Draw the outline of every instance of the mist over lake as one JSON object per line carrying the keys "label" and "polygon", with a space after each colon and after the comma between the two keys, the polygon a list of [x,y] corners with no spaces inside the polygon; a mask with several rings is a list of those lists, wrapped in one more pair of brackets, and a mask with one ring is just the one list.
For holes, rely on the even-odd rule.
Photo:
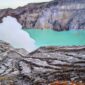
{"label": "mist over lake", "polygon": [[16,48],[23,48],[30,52],[36,49],[37,48],[35,44],[35,40],[32,39],[29,34],[22,30],[22,26],[19,24],[15,18],[8,16],[4,18],[3,19],[3,23],[0,23],[0,40],[1,40],[5,41],[9,43]]}
{"label": "mist over lake", "polygon": [[15,18],[8,16],[4,18],[3,19],[3,23],[0,23],[0,40],[6,41],[6,42],[10,43],[13,47],[18,48],[23,48],[30,52],[34,51],[35,50],[39,47],[46,46],[81,46],[85,45],[85,41],[84,38],[85,34],[85,30],[76,30],[62,31],[60,32],[54,31],[50,29],[46,29],[42,30],[38,29],[28,29],[24,28],[24,30],[22,30],[22,26],[19,24]]}
{"label": "mist over lake", "polygon": [[65,31],[57,32],[59,31],[54,31],[51,29],[45,29],[43,30],[39,29],[35,29],[29,28],[31,29],[24,28],[24,30],[23,30],[21,25],[18,23],[16,19],[10,16],[6,16],[8,17],[3,18],[3,23],[0,23],[0,40],[2,40],[11,44],[13,47],[18,48],[23,48],[30,52],[34,51],[35,50],[39,47],[46,46],[81,46],[85,45],[85,41],[84,38],[85,34],[85,30],[73,30]]}

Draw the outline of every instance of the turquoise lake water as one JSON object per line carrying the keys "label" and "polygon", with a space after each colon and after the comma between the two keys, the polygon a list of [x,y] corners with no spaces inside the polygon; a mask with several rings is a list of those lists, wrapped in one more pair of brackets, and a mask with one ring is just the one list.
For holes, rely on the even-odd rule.
{"label": "turquoise lake water", "polygon": [[77,30],[63,31],[60,32],[54,31],[50,29],[43,29],[45,30],[37,29],[25,29],[25,31],[29,33],[32,38],[36,41],[36,45],[40,47],[41,46],[80,46],[78,45],[82,46],[85,45],[85,30]]}

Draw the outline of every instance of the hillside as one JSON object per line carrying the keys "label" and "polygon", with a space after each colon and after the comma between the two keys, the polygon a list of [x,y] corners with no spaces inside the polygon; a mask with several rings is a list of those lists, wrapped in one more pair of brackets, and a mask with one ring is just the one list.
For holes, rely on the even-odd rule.
{"label": "hillside", "polygon": [[0,10],[0,22],[2,22],[2,18],[6,16],[11,16],[15,17],[18,21],[23,27],[24,28],[33,28],[46,29],[44,28],[53,29],[59,31],[73,29],[85,29],[85,0],[55,0],[50,2],[36,3],[32,3],[27,5],[23,7],[19,7],[15,9],[7,8],[9,9],[4,9]]}

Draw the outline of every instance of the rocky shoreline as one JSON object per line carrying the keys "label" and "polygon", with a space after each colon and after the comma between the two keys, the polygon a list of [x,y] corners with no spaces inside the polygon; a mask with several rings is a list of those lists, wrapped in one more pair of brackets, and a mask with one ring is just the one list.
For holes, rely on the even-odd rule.
{"label": "rocky shoreline", "polygon": [[41,3],[35,3],[29,4],[23,7],[19,7],[15,9],[7,8],[9,9],[4,9],[0,10],[0,22],[2,22],[2,18],[7,16],[11,16],[15,17],[18,21],[23,27],[24,28],[32,28],[36,29],[34,28],[41,29],[53,29],[57,31],[67,30],[74,29],[85,29],[85,0],[73,0],[75,1],[71,0],[53,0],[53,1]]}
{"label": "rocky shoreline", "polygon": [[47,85],[52,82],[56,80],[65,80],[69,81],[73,80],[77,82],[82,81],[85,83],[85,46],[81,47],[82,46],[72,47],[42,47],[31,53],[28,53],[26,50],[22,49],[16,49],[11,46],[7,43],[2,41],[0,41],[0,84],[3,85]]}

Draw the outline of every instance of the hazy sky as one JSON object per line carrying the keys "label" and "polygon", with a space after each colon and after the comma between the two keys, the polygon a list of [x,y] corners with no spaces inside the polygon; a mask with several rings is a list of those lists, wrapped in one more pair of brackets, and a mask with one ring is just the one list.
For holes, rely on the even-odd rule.
{"label": "hazy sky", "polygon": [[39,2],[43,2],[52,1],[50,0],[0,0],[0,9],[7,8],[11,8],[9,7],[13,8],[17,8],[15,7],[26,5],[28,3],[34,3]]}

